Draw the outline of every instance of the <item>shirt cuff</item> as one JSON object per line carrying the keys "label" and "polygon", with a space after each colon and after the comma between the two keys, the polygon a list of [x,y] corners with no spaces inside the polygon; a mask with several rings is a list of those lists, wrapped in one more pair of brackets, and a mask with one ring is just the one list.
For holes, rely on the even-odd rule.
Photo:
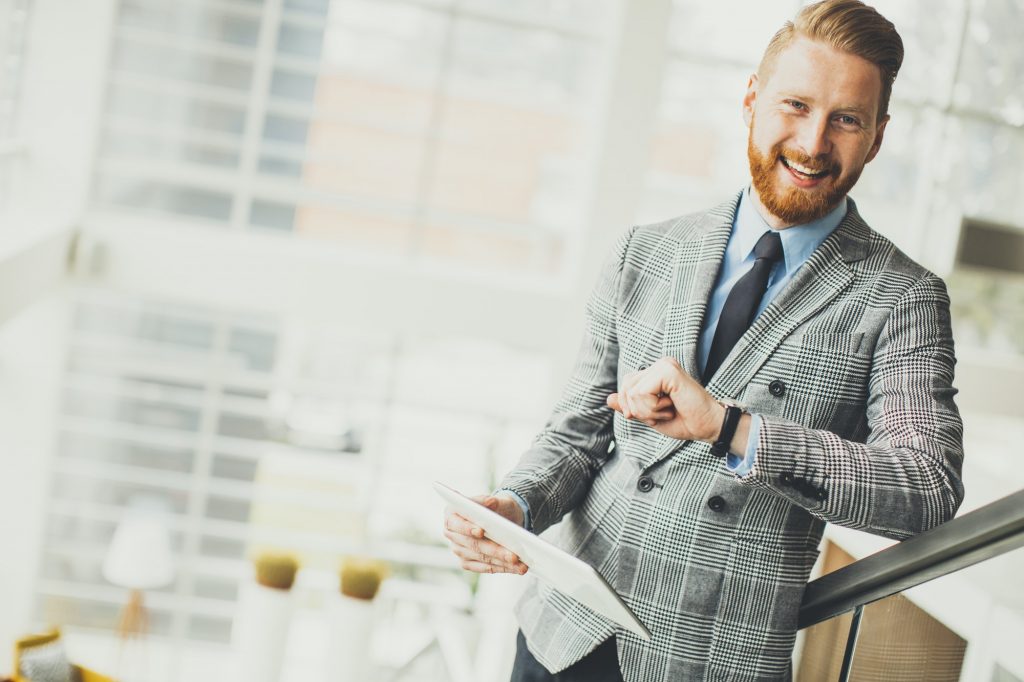
{"label": "shirt cuff", "polygon": [[746,449],[742,456],[728,452],[725,463],[727,469],[737,476],[743,476],[750,472],[754,465],[756,460],[756,454],[762,420],[758,414],[751,414],[751,421]]}
{"label": "shirt cuff", "polygon": [[532,532],[532,524],[529,507],[525,499],[516,492],[507,488],[501,488],[496,492],[506,493],[511,496],[520,507],[523,513],[523,528]]}

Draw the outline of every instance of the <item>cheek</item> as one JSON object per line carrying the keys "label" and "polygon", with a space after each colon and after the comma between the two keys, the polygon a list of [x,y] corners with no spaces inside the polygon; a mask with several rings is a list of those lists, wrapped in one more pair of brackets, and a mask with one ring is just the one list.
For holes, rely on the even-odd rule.
{"label": "cheek", "polygon": [[772,144],[770,136],[766,132],[763,126],[758,123],[751,132],[751,140],[762,155],[766,155],[771,150]]}
{"label": "cheek", "polygon": [[773,116],[764,121],[757,119],[753,132],[753,138],[756,144],[762,149],[766,151],[770,149],[775,145],[786,140],[790,137],[792,132],[785,118]]}
{"label": "cheek", "polygon": [[870,143],[866,144],[859,141],[855,144],[845,145],[839,150],[839,160],[843,168],[845,173],[861,168],[866,164],[870,157],[872,148]]}

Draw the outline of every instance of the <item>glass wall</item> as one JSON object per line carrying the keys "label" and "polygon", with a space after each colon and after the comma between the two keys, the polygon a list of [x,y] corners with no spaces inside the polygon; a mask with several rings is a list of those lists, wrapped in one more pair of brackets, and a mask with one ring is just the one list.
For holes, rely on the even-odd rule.
{"label": "glass wall", "polygon": [[[889,122],[880,155],[868,166],[852,194],[867,222],[932,268],[945,273],[951,269],[961,221],[965,216],[1023,229],[1024,215],[1014,196],[1024,184],[1021,147],[1024,142],[1024,89],[1016,73],[1024,52],[1005,34],[1024,19],[1024,8],[1013,0],[944,0],[940,2],[881,0],[872,4],[896,25],[905,43],[905,61],[893,91]],[[794,14],[799,4],[788,0],[760,3],[755,11],[741,2],[707,3],[677,0],[673,4],[670,52],[639,217],[641,221],[656,220],[703,208],[732,194],[747,183],[746,130],[741,117],[741,97],[773,30]]]}
{"label": "glass wall", "polygon": [[165,4],[151,0],[124,0],[119,6],[94,192],[97,209],[198,220],[211,227],[266,230],[340,242],[353,249],[369,249],[401,262],[423,259],[461,266],[545,275],[557,274],[580,232],[586,170],[611,2],[504,5],[483,0],[461,2],[281,0]]}

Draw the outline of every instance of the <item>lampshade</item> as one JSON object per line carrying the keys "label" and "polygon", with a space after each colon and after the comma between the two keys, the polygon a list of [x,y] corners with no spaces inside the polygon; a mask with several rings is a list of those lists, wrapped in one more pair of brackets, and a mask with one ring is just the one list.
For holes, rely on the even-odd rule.
{"label": "lampshade", "polygon": [[149,510],[129,509],[117,527],[105,558],[102,570],[104,576],[109,582],[122,587],[140,590],[162,587],[172,582],[174,578],[174,563],[170,543],[170,534],[164,517]]}

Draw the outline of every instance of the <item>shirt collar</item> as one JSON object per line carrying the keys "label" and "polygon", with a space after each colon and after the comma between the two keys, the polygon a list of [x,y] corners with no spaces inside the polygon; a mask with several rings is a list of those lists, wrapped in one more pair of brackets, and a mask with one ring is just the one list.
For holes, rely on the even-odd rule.
{"label": "shirt collar", "polygon": [[[790,274],[806,261],[814,251],[840,223],[847,213],[847,200],[845,195],[837,206],[824,216],[811,222],[791,227],[778,231],[782,242],[786,272]],[[766,230],[771,229],[757,210],[748,186],[741,196],[735,219],[733,233],[727,248],[730,257],[743,261],[752,254],[754,246]]]}

